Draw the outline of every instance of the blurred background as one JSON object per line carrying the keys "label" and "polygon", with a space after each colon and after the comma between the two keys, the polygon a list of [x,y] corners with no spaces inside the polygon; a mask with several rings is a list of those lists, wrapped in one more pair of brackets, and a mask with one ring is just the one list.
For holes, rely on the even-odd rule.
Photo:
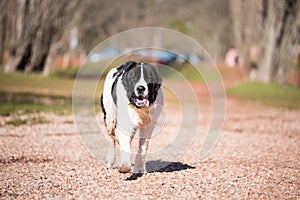
{"label": "blurred background", "polygon": [[[116,45],[88,57],[89,52],[98,44],[113,35],[132,28],[143,27],[164,27],[181,32],[193,38],[206,49],[218,67],[224,80],[227,94],[235,98],[255,100],[271,105],[293,108],[300,108],[300,0],[283,0],[279,1],[267,0],[244,1],[240,0],[187,0],[183,1],[175,0],[88,0],[84,1],[74,0],[1,0],[0,5],[0,72],[1,114],[7,115],[16,111],[28,112],[33,109],[37,111],[50,109],[63,113],[70,103],[74,78],[79,67],[86,59],[96,63],[102,59],[112,59],[131,50]],[[189,71],[187,65],[202,62],[202,56],[188,50],[179,52],[175,48],[173,52],[155,52],[139,51],[134,53],[133,58],[139,60],[149,60],[153,62],[170,65],[185,74],[188,80],[202,82],[201,78],[192,76],[194,71]]]}
{"label": "blurred background", "polygon": [[[300,199],[300,54],[300,0],[0,0],[0,199],[78,199],[272,199]],[[133,60],[156,63],[160,72],[165,70],[163,85],[165,100],[164,110],[152,136],[147,156],[149,166],[159,166],[170,165],[146,174],[135,181],[127,174],[119,174],[116,169],[108,169],[101,164],[107,149],[101,133],[106,133],[100,106],[100,97],[105,73],[99,77],[108,62],[113,67],[127,60]],[[204,52],[199,52],[189,44],[172,38],[181,38],[162,33],[139,35],[121,44],[118,40],[107,39],[120,32],[139,27],[163,27],[180,32],[192,38],[206,49],[210,57]],[[155,46],[160,46],[168,51],[155,48],[132,49],[134,45],[144,44],[146,39]],[[105,41],[113,41],[105,48],[95,47]],[[204,159],[199,159],[214,147],[218,143],[210,156]],[[224,94],[220,74],[224,82],[226,98]],[[138,146],[138,140],[134,141],[133,150]],[[176,156],[171,163],[166,157]],[[201,66],[200,74],[193,66]]]}

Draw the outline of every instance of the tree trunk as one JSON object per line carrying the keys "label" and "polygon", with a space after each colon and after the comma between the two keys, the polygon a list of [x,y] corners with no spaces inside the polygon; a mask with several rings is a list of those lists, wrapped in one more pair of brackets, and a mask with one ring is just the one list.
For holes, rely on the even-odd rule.
{"label": "tree trunk", "polygon": [[[0,22],[1,20],[0,26],[1,24],[0,29],[0,64],[4,63],[3,62],[4,57],[4,53],[6,37],[6,33],[5,29],[6,31],[7,21],[7,16],[2,14],[0,17]],[[4,10],[5,9],[5,5],[3,5],[3,1],[0,5],[0,10]]]}
{"label": "tree trunk", "polygon": [[9,48],[10,44],[11,37],[10,36],[14,34],[15,31],[13,27],[12,28],[12,24],[15,20],[15,18],[13,10],[14,9],[16,5],[16,1],[14,0],[9,1],[3,0],[4,1],[0,1],[0,47],[0,63],[2,64],[4,61],[4,54],[5,50]]}
{"label": "tree trunk", "polygon": [[[236,45],[240,49],[244,62],[245,68],[249,70],[254,66],[257,66],[257,73],[256,80],[264,82],[276,81],[283,84],[286,80],[286,76],[289,70],[292,66],[291,59],[293,49],[299,40],[300,20],[300,0],[284,0],[280,1],[266,0],[253,0],[249,1],[231,0],[230,5],[233,24],[233,29]],[[251,48],[254,44],[257,49],[259,55],[255,58],[251,57]]]}
{"label": "tree trunk", "polygon": [[[276,21],[282,18],[282,14],[283,6],[284,1],[279,1],[276,5],[269,1],[265,1],[262,7],[264,13],[261,19],[262,27],[260,35],[259,44],[260,53],[258,57],[257,63],[259,67],[258,66],[257,80],[264,82],[270,82],[273,78],[273,70],[275,70],[275,66],[274,59],[276,48],[276,39],[278,34],[278,30],[281,25]],[[277,4],[281,3],[281,5]]]}
{"label": "tree trunk", "polygon": [[285,2],[281,25],[276,42],[277,47],[276,50],[276,55],[279,55],[275,59],[274,64],[275,62],[275,69],[273,73],[274,80],[281,83],[286,82],[286,75],[294,65],[291,61],[293,54],[297,44],[299,44],[300,40],[300,0],[296,1],[287,1]]}
{"label": "tree trunk", "polygon": [[66,25],[65,20],[69,10],[70,6],[74,6],[75,1],[71,1],[71,3],[67,0],[18,0],[15,10],[16,19],[15,22],[16,32],[14,36],[14,43],[11,49],[8,63],[5,66],[5,71],[10,72],[18,70],[23,71],[28,73],[33,72],[43,72],[49,52],[52,45],[59,40]]}

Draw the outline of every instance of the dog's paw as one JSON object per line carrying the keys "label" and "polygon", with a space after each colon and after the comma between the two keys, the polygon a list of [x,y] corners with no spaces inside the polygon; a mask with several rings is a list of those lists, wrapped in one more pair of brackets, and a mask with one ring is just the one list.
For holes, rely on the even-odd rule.
{"label": "dog's paw", "polygon": [[136,180],[144,175],[141,173],[133,173],[133,174],[125,180],[129,181]]}
{"label": "dog's paw", "polygon": [[146,173],[146,169],[143,167],[134,167],[133,173],[138,174],[142,174]]}
{"label": "dog's paw", "polygon": [[114,164],[115,160],[114,149],[113,148],[109,149],[109,150],[106,155],[106,159],[105,164],[107,168],[112,168]]}
{"label": "dog's paw", "polygon": [[131,172],[131,168],[128,164],[124,163],[120,166],[119,165],[118,171],[121,173],[127,173]]}
{"label": "dog's paw", "polygon": [[113,162],[109,161],[106,161],[105,164],[106,168],[113,168]]}

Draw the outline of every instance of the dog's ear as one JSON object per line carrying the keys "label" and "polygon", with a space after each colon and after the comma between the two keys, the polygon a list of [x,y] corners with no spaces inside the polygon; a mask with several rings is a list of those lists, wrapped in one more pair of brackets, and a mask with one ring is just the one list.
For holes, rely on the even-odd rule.
{"label": "dog's ear", "polygon": [[158,66],[156,65],[145,63],[144,66],[148,66],[150,70],[148,71],[149,81],[151,83],[161,85],[162,81],[162,79],[158,71]]}
{"label": "dog's ear", "polygon": [[134,61],[129,61],[123,64],[118,67],[117,66],[117,71],[113,76],[117,75],[119,76],[127,72],[137,65],[138,64]]}

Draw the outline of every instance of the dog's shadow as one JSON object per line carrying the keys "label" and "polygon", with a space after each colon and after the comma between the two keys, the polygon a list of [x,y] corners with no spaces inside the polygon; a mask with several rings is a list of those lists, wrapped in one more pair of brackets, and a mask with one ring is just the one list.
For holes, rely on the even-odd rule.
{"label": "dog's shadow", "polygon": [[[156,161],[149,161],[146,163],[146,167],[147,173],[153,173],[157,172],[166,173],[178,171],[189,169],[195,169],[195,167],[179,162],[170,162],[158,160],[154,160]],[[136,180],[144,175],[142,174],[132,174],[131,176],[126,179],[127,180]]]}

